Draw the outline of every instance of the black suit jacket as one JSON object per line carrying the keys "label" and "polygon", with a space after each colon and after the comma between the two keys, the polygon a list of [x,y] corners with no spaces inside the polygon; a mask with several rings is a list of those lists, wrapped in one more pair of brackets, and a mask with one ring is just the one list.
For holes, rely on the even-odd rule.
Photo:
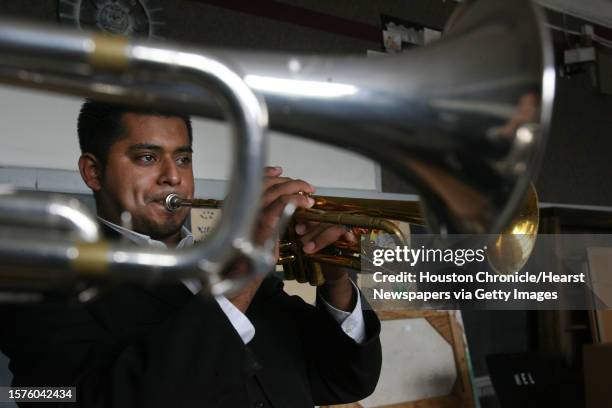
{"label": "black suit jacket", "polygon": [[246,314],[257,330],[254,339],[246,346],[214,299],[193,295],[181,284],[145,288],[124,284],[108,288],[95,300],[87,304],[59,301],[36,306],[3,306],[0,310],[2,325],[0,348],[11,360],[9,366],[14,375],[13,385],[32,386],[77,386],[78,405],[86,407],[180,406],[189,407],[310,407],[314,405],[349,402],[361,399],[372,393],[380,376],[381,350],[378,337],[380,324],[374,312],[365,309],[366,340],[359,345],[345,334],[327,311],[307,304],[297,297],[286,295],[278,278],[267,277],[257,292]]}

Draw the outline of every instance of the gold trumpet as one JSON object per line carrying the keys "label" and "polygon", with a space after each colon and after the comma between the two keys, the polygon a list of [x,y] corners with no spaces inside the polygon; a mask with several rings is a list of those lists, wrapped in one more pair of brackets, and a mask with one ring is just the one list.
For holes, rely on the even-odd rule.
{"label": "gold trumpet", "polygon": [[[361,251],[359,245],[340,241],[314,254],[305,254],[301,249],[301,242],[294,228],[296,223],[307,221],[319,222],[343,225],[352,230],[358,237],[380,231],[390,234],[396,245],[407,245],[407,238],[398,223],[425,225],[425,218],[421,203],[416,201],[383,200],[309,195],[316,201],[310,209],[297,209],[292,220],[281,241],[278,264],[282,265],[286,279],[309,283],[315,287],[325,283],[320,263],[329,264],[361,270]],[[488,260],[493,270],[502,274],[510,273],[521,268],[528,260],[536,241],[539,221],[538,200],[535,187],[530,183],[526,196],[511,222],[498,236],[492,249],[488,251]],[[165,199],[165,206],[168,211],[175,211],[181,207],[221,209],[224,200],[206,199],[186,199],[171,193]]]}

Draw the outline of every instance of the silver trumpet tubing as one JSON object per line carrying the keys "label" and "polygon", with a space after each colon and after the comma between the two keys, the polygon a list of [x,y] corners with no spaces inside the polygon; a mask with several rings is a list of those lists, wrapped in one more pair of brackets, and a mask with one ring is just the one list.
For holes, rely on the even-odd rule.
{"label": "silver trumpet tubing", "polygon": [[11,259],[10,268],[41,266],[58,271],[73,271],[76,275],[154,281],[169,277],[200,276],[216,294],[233,285],[220,284],[222,266],[241,253],[248,253],[262,268],[270,263],[269,251],[254,246],[250,238],[260,190],[264,126],[338,146],[374,159],[418,188],[424,207],[429,230],[442,233],[498,233],[507,225],[521,203],[542,156],[551,115],[555,83],[552,48],[541,10],[529,0],[481,0],[465,4],[440,41],[399,55],[371,58],[351,56],[306,56],[221,50],[194,50],[173,44],[121,39],[4,21],[0,23],[0,81],[9,84],[60,92],[126,104],[138,104],[214,118],[228,116],[234,125],[235,151],[229,197],[224,202],[223,218],[213,237],[191,250],[161,252],[147,248],[129,248],[113,243],[76,244],[68,241],[47,246],[32,239],[22,243],[19,256],[8,242],[0,240],[0,257]]}
{"label": "silver trumpet tubing", "polygon": [[69,234],[72,232],[75,240],[90,243],[96,242],[101,238],[98,224],[95,218],[79,200],[58,195],[47,195],[22,192],[18,193],[7,186],[6,188],[0,188],[0,222],[4,227],[1,232],[5,233],[11,226],[15,228],[28,227],[34,232],[39,229],[64,231]]}
{"label": "silver trumpet tubing", "polygon": [[[108,101],[142,105],[170,112],[179,110],[198,115],[197,105],[186,108],[181,95],[164,85],[179,81],[213,95],[233,126],[234,154],[227,204],[220,224],[211,238],[189,249],[165,251],[100,240],[76,239],[72,236],[58,237],[52,240],[38,234],[14,237],[7,235],[8,227],[0,238],[0,287],[8,281],[10,287],[21,289],[41,286],[41,281],[48,280],[50,285],[56,285],[58,279],[70,282],[76,279],[97,280],[134,280],[146,283],[183,278],[199,277],[210,292],[220,294],[236,289],[238,281],[226,281],[222,275],[223,267],[240,255],[246,256],[254,266],[253,272],[266,272],[274,264],[271,252],[255,245],[251,239],[257,208],[250,204],[259,200],[264,161],[266,114],[263,104],[237,74],[225,64],[207,54],[169,45],[137,41],[7,21],[0,23],[0,81],[8,84],[55,91]],[[16,213],[28,212],[40,220],[51,216],[52,206],[30,204],[30,208]],[[84,211],[72,207],[70,217],[84,229],[91,224],[91,217]],[[146,80],[152,85],[161,84],[156,90],[143,95],[131,84],[135,77]],[[23,196],[9,193],[0,195],[0,209],[8,209]]]}

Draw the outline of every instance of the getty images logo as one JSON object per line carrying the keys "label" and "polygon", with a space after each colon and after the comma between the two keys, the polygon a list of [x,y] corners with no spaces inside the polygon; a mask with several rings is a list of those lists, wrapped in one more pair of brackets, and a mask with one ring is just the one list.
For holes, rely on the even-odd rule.
{"label": "getty images logo", "polygon": [[522,386],[535,385],[535,381],[532,376],[532,372],[522,372],[518,373],[514,373],[514,379],[517,386]]}

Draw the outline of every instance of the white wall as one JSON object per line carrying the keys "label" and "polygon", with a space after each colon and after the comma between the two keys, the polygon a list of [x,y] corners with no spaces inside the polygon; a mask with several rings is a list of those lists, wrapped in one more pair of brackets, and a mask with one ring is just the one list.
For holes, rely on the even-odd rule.
{"label": "white wall", "polygon": [[[80,104],[80,99],[0,86],[0,110],[1,128],[0,145],[0,166],[11,166],[71,170],[76,171],[76,163],[79,153],[76,131],[76,120]],[[343,150],[270,131],[269,164],[283,166],[285,175],[303,179],[319,187],[376,190],[378,185],[376,166],[373,162]],[[229,176],[230,150],[229,134],[227,126],[220,122],[196,119],[194,123],[194,171],[196,178],[226,180]]]}

